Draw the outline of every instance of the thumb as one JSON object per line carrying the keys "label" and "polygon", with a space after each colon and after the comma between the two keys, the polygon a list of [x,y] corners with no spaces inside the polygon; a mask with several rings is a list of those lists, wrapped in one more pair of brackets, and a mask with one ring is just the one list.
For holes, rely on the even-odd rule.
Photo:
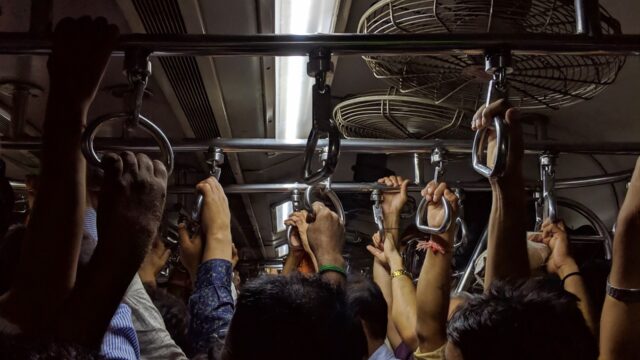
{"label": "thumb", "polygon": [[180,223],[178,227],[179,240],[179,244],[181,247],[185,247],[187,248],[191,246],[191,240],[188,232],[184,223]]}

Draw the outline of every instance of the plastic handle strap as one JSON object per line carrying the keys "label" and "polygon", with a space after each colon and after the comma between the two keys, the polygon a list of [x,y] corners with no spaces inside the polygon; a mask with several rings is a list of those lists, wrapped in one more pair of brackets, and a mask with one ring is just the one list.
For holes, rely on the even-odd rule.
{"label": "plastic handle strap", "polygon": [[416,227],[422,232],[430,234],[442,234],[446,232],[450,227],[452,223],[451,215],[452,211],[451,205],[444,196],[440,199],[444,209],[444,216],[443,223],[438,227],[430,227],[424,223],[422,215],[426,211],[427,202],[425,198],[423,198],[418,207],[416,213]]}
{"label": "plastic handle strap", "polygon": [[[330,181],[322,192],[325,196],[330,200],[334,207],[341,223],[341,224],[345,225],[345,215],[343,207],[341,202],[339,198],[335,192],[330,189]],[[304,206],[308,213],[307,218],[307,222],[311,223],[315,221],[315,214],[312,207],[312,194],[316,187],[315,185],[309,185],[306,189],[304,195]]]}
{"label": "plastic handle strap", "polygon": [[[82,135],[81,144],[81,150],[87,161],[95,166],[102,167],[102,159],[98,156],[94,146],[94,141],[97,130],[105,123],[114,120],[131,118],[129,113],[114,113],[104,115],[91,122],[86,128]],[[140,115],[138,125],[152,136],[159,146],[164,159],[164,163],[168,174],[172,174],[174,163],[174,152],[168,139],[161,129],[152,122],[144,117]]]}
{"label": "plastic handle strap", "polygon": [[[313,126],[308,138],[305,151],[304,168],[304,179],[305,183],[311,185],[322,181],[330,177],[334,172],[338,162],[340,146],[340,132],[335,122],[331,117],[331,93],[329,85],[314,84],[312,88],[313,94]],[[312,168],[312,162],[316,151],[316,147],[319,139],[322,134],[326,134],[328,138],[327,155],[322,167],[315,171]]]}
{"label": "plastic handle strap", "polygon": [[[221,149],[216,148],[214,149],[210,149],[209,151],[212,157],[208,162],[210,166],[210,176],[215,178],[219,181],[221,174],[221,169],[218,167],[224,163],[224,155]],[[191,220],[196,223],[200,223],[202,209],[204,198],[202,194],[198,192],[196,196],[196,200],[193,208],[191,216]]]}

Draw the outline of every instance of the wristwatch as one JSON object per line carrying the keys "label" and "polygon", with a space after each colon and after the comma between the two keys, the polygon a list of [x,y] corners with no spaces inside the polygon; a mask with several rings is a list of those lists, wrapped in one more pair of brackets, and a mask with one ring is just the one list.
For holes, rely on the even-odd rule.
{"label": "wristwatch", "polygon": [[608,278],[607,281],[606,292],[608,293],[606,294],[619,301],[627,303],[635,303],[640,302],[640,289],[634,289],[618,288],[611,285],[611,284]]}

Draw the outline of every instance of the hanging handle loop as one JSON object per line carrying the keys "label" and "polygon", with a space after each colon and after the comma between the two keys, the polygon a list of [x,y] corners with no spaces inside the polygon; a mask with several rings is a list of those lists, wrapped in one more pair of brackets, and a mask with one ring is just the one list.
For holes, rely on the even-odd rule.
{"label": "hanging handle loop", "polygon": [[[341,202],[339,198],[335,192],[331,188],[331,182],[329,177],[324,184],[320,183],[321,184],[310,185],[305,189],[303,206],[304,206],[308,213],[307,218],[307,222],[311,223],[315,221],[315,214],[313,210],[312,203],[312,198],[313,194],[316,189],[320,190],[322,194],[328,198],[333,205],[341,223],[344,225],[346,220],[344,210]],[[324,185],[323,190],[320,186]]]}
{"label": "hanging handle loop", "polygon": [[[496,146],[494,163],[493,168],[481,163],[484,151],[484,146],[487,142],[487,128],[477,130],[474,139],[472,151],[472,164],[475,171],[487,178],[493,178],[502,176],[505,170],[509,148],[509,140],[505,122],[503,116],[495,116],[492,120],[492,125],[496,134]],[[506,75],[512,71],[510,67],[510,52],[499,52],[485,54],[485,68],[486,72],[492,75],[493,79],[489,82],[486,101],[487,108],[493,101],[500,99],[507,99]]]}
{"label": "hanging handle loop", "polygon": [[[206,161],[210,168],[209,176],[216,178],[216,180],[220,181],[221,171],[220,167],[224,162],[224,154],[221,148],[215,147],[210,147],[208,151],[209,159]],[[204,198],[202,194],[197,193],[196,200],[194,206],[192,210],[191,219],[193,223],[199,224],[201,220],[201,215]]]}
{"label": "hanging handle loop", "polygon": [[[335,122],[332,118],[331,97],[331,90],[330,86],[326,84],[326,73],[332,70],[331,54],[328,49],[321,48],[315,50],[310,53],[307,68],[308,75],[315,78],[315,83],[312,88],[312,128],[309,135],[305,151],[304,168],[304,180],[306,184],[310,185],[318,183],[330,177],[334,172],[338,162],[340,145],[340,132]],[[317,170],[312,169],[312,162],[316,152],[317,143],[321,136],[326,136],[328,139],[328,144],[326,150],[326,157],[323,162],[323,166]]]}
{"label": "hanging handle loop", "polygon": [[[291,194],[292,208],[294,212],[302,210],[302,195],[299,189],[294,189]],[[291,240],[296,226],[290,225],[286,225],[286,238],[290,248],[292,248],[292,244]]]}
{"label": "hanging handle loop", "polygon": [[372,210],[374,221],[378,228],[378,235],[380,236],[380,240],[383,241],[385,237],[384,217],[381,202],[385,199],[380,189],[374,189],[371,194],[371,201],[373,201]]}
{"label": "hanging handle loop", "polygon": [[[429,227],[423,219],[422,214],[426,212],[427,204],[426,198],[423,197],[417,209],[415,218],[416,226],[422,232],[430,234],[442,234],[449,230],[452,223],[452,219],[451,215],[452,211],[451,205],[447,199],[443,195],[441,202],[444,209],[444,218],[442,224],[438,227]],[[434,181],[438,184],[439,179],[444,173],[444,164],[446,163],[445,154],[445,150],[437,147],[431,152],[431,164],[435,167],[434,174]]]}
{"label": "hanging handle loop", "polygon": [[150,51],[142,48],[130,48],[125,51],[125,57],[123,65],[123,70],[127,78],[129,84],[130,90],[125,97],[125,103],[126,109],[131,115],[127,122],[128,128],[134,128],[138,125],[141,111],[142,103],[149,77],[152,73],[151,63],[149,59]]}

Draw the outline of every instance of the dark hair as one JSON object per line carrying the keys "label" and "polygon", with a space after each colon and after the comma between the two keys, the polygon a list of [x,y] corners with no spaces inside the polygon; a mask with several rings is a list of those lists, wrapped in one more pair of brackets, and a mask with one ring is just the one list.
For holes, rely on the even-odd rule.
{"label": "dark hair", "polygon": [[8,291],[12,286],[19,263],[21,255],[23,240],[26,233],[26,226],[22,225],[16,225],[11,227],[0,243],[0,295]]}
{"label": "dark hair", "polygon": [[353,345],[349,342],[354,323],[348,317],[343,292],[315,276],[310,278],[297,274],[288,276],[261,276],[247,283],[238,297],[235,313],[229,328],[222,357],[226,359],[240,360],[265,358],[286,360],[303,358],[312,360],[337,359],[357,359],[352,353]]}
{"label": "dark hair", "polygon": [[185,304],[175,296],[162,289],[153,288],[147,284],[143,284],[145,289],[153,303],[160,313],[164,321],[165,326],[171,337],[175,342],[183,351],[189,357],[192,353],[192,347],[187,334],[189,321],[189,313]]}
{"label": "dark hair", "polygon": [[546,279],[530,279],[526,281],[512,282],[495,282],[487,293],[470,299],[455,312],[448,324],[447,334],[450,342],[458,348],[465,360],[486,359],[532,359],[552,358],[557,359],[597,359],[598,354],[596,342],[577,306],[577,298]]}
{"label": "dark hair", "polygon": [[0,333],[0,352],[3,360],[21,360],[25,359],[42,360],[57,359],[80,360],[100,360],[105,358],[96,351],[88,349],[77,344],[55,341],[49,339],[35,338],[23,335],[9,335]]}
{"label": "dark hair", "polygon": [[352,276],[347,283],[346,290],[346,300],[350,313],[354,319],[363,321],[367,329],[368,334],[374,339],[383,341],[386,337],[388,318],[388,312],[387,304],[381,290],[378,285],[363,276]]}

